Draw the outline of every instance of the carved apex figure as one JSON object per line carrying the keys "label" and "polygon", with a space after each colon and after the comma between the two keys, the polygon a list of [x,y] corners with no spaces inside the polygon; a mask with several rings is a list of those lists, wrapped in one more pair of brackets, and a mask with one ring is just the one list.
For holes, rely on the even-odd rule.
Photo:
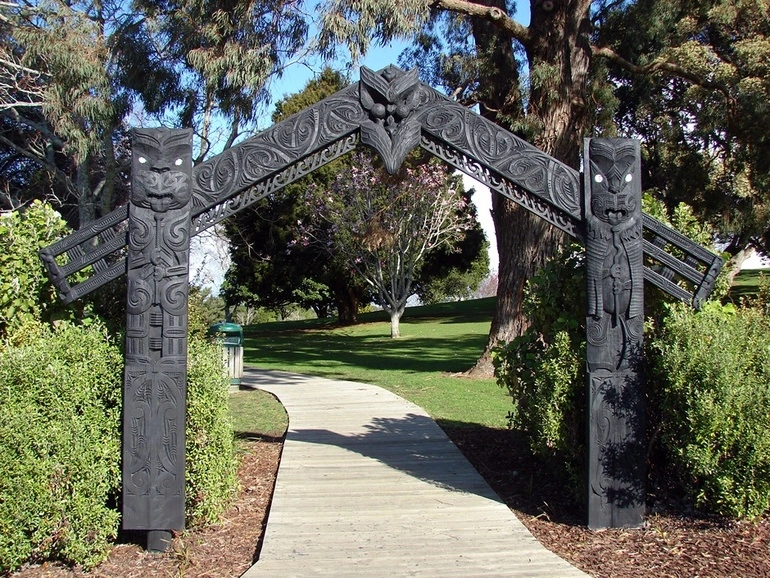
{"label": "carved apex figure", "polygon": [[391,174],[396,173],[408,153],[420,143],[421,124],[411,113],[419,106],[420,100],[419,92],[420,84],[416,68],[406,73],[391,65],[379,72],[375,72],[365,67],[361,67],[361,76],[359,92],[362,107],[369,113],[369,120],[361,123],[361,142],[375,149],[383,159],[387,171]]}
{"label": "carved apex figure", "polygon": [[586,194],[586,245],[588,337],[589,345],[597,346],[588,355],[589,370],[604,368],[615,372],[628,366],[631,345],[641,339],[643,312],[643,265],[641,193],[638,159],[638,143],[624,139],[590,139],[587,149]]}

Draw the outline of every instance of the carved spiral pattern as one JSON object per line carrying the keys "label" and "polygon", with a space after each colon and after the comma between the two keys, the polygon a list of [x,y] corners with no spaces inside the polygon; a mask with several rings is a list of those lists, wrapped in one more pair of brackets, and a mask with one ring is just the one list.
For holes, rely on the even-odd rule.
{"label": "carved spiral pattern", "polygon": [[494,170],[511,182],[576,219],[580,219],[580,190],[578,173],[500,127],[454,102],[444,99],[433,104],[420,114],[424,131]]}
{"label": "carved spiral pattern", "polygon": [[[131,223],[132,226],[129,232],[128,239],[128,243],[130,248],[136,251],[140,251],[151,243],[153,238],[153,231],[151,225],[146,218],[141,218],[145,215],[138,215],[132,216]],[[135,213],[150,213],[145,209],[137,209]]]}
{"label": "carved spiral pattern", "polygon": [[586,332],[587,330],[587,340],[591,345],[598,346],[604,345],[607,341],[607,336],[606,327],[599,321],[592,320],[587,323]]}
{"label": "carved spiral pattern", "polygon": [[193,234],[197,234],[258,201],[268,195],[282,188],[341,156],[356,149],[358,142],[356,134],[351,134],[330,146],[319,151],[309,157],[300,160],[273,176],[258,183],[253,187],[199,215],[193,222]]}
{"label": "carved spiral pattern", "polygon": [[181,262],[186,263],[188,259],[181,260],[182,255],[179,253],[183,253],[189,245],[190,231],[190,223],[189,214],[181,214],[176,218],[169,221],[164,232],[164,241],[170,250],[176,254],[176,258]]}
{"label": "carved spiral pattern", "polygon": [[281,170],[337,140],[357,130],[366,115],[358,100],[356,84],[351,86],[232,148],[194,169],[194,217],[258,182],[273,172]]}
{"label": "carved spiral pattern", "polygon": [[177,281],[167,283],[162,294],[161,300],[161,304],[165,312],[174,316],[178,316],[186,313],[188,293],[188,280],[186,276]]}

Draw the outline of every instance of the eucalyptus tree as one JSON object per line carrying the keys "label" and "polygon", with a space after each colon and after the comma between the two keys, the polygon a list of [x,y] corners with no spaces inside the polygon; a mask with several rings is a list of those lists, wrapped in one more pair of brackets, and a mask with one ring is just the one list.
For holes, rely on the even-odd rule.
{"label": "eucalyptus tree", "polygon": [[[600,33],[613,16],[633,9],[637,3],[613,0],[531,0],[527,4],[508,0],[325,0],[322,4],[318,46],[328,54],[334,54],[344,45],[354,58],[366,52],[373,43],[387,43],[396,38],[412,40],[413,46],[405,56],[405,63],[421,63],[429,82],[442,85],[448,93],[469,104],[477,104],[483,115],[503,125],[570,166],[578,168],[581,143],[584,136],[612,136],[616,132],[611,123],[617,104],[615,85],[608,80],[608,66],[624,70],[632,82],[645,77],[676,79],[709,95],[719,88],[710,69],[705,69],[682,49],[693,43],[708,47],[710,39],[695,29],[685,34],[667,36],[664,44],[647,46],[651,50],[634,54],[619,50],[625,41],[632,42],[642,28],[655,28],[656,21],[638,19],[634,26],[617,28],[618,35],[610,39]],[[494,315],[487,350],[474,369],[477,373],[491,373],[489,350],[499,340],[508,340],[521,334],[527,323],[520,309],[525,281],[552,256],[563,239],[554,229],[498,194],[493,196],[493,212],[500,258],[497,310]],[[736,2],[693,2],[682,0],[668,3],[683,17],[704,7],[727,6]],[[523,5],[529,12],[526,25],[516,18],[516,9]],[[767,18],[759,7],[767,2],[757,0],[758,15]],[[677,26],[677,21],[665,21],[664,26]]]}
{"label": "eucalyptus tree", "polygon": [[[195,127],[199,144],[195,161],[202,161],[217,141],[219,148],[230,146],[255,120],[259,105],[266,100],[265,84],[303,45],[307,32],[305,15],[297,12],[292,1],[257,2],[198,0],[104,0],[97,2],[59,2],[55,0],[21,0],[3,4],[0,37],[4,54],[10,53],[36,83],[30,98],[16,88],[11,98],[16,98],[0,108],[0,169],[8,175],[24,174],[32,186],[56,200],[73,226],[84,224],[105,213],[124,200],[129,169],[127,127],[146,124]],[[23,203],[25,199],[18,195],[7,195],[9,200]],[[4,75],[9,79],[10,69],[6,64]],[[227,127],[217,135],[215,126]]]}

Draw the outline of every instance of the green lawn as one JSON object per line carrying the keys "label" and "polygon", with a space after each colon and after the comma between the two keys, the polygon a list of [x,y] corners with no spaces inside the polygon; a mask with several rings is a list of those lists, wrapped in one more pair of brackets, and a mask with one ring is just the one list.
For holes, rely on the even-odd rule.
{"label": "green lawn", "polygon": [[479,425],[495,428],[505,428],[510,398],[492,379],[473,380],[456,375],[471,367],[485,346],[494,306],[493,298],[433,306],[409,308],[402,319],[401,338],[394,340],[389,337],[389,319],[381,312],[360,315],[360,325],[345,327],[335,327],[322,320],[270,323],[245,327],[245,362],[258,368],[274,369],[375,384],[394,392],[422,407],[435,419],[445,425]]}
{"label": "green lawn", "polygon": [[229,394],[229,407],[235,435],[237,439],[274,439],[282,437],[286,430],[288,423],[287,415],[282,405],[269,393],[259,390],[243,390]]}
{"label": "green lawn", "polygon": [[732,287],[730,289],[729,296],[732,301],[737,302],[743,297],[752,296],[758,294],[760,276],[770,277],[770,269],[744,269],[738,273],[734,280]]}

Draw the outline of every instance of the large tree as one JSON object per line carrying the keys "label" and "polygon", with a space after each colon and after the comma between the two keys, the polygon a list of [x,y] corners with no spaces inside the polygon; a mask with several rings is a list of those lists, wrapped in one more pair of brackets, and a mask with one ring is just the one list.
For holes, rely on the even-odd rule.
{"label": "large tree", "polygon": [[[313,246],[299,246],[296,242],[300,235],[297,224],[308,217],[309,208],[304,202],[305,191],[312,186],[327,188],[339,173],[348,171],[350,167],[350,156],[329,163],[297,182],[269,195],[257,203],[229,219],[225,230],[230,243],[232,265],[228,271],[224,291],[225,299],[234,304],[240,302],[273,309],[295,304],[314,309],[321,317],[335,309],[340,322],[346,324],[356,323],[360,303],[369,301],[369,290],[361,280],[348,274],[347,263],[337,255],[331,254]],[[279,122],[345,87],[349,82],[342,74],[326,68],[300,91],[278,101],[272,118],[273,122]]]}
{"label": "large tree", "polygon": [[[330,54],[344,44],[354,58],[368,50],[372,42],[386,43],[398,37],[414,40],[408,61],[422,63],[430,81],[444,86],[449,93],[470,104],[478,104],[481,114],[513,130],[546,152],[577,169],[582,138],[589,135],[612,135],[615,129],[606,123],[614,111],[613,86],[606,81],[608,64],[622,68],[637,77],[660,75],[681,79],[710,93],[717,88],[708,73],[686,58],[686,52],[675,50],[677,43],[695,41],[706,45],[709,39],[695,34],[669,39],[676,44],[655,47],[650,53],[625,56],[614,49],[624,41],[605,42],[600,30],[611,15],[632,8],[635,2],[575,0],[530,0],[528,26],[514,18],[518,2],[498,0],[327,0],[323,6],[319,45]],[[522,333],[526,322],[520,308],[525,281],[550,258],[562,240],[562,234],[501,196],[493,196],[493,213],[500,257],[497,309],[493,318],[487,350],[477,364],[475,373],[492,373],[488,350],[499,340],[508,340]],[[683,14],[701,4],[684,0],[675,3]],[[623,29],[623,38],[631,41],[638,31],[637,26]],[[655,26],[655,22],[638,20],[638,27]]]}
{"label": "large tree", "polygon": [[204,158],[217,140],[220,147],[228,147],[256,118],[259,103],[266,101],[266,80],[300,49],[306,38],[306,23],[291,1],[256,2],[207,0],[61,2],[54,0],[24,0],[0,5],[0,177],[6,177],[5,208],[16,208],[34,195],[48,197],[60,207],[72,226],[82,225],[102,215],[125,200],[130,165],[127,128],[139,125],[194,126],[197,138],[196,163]]}
{"label": "large tree", "polygon": [[[650,56],[665,53],[683,63],[704,81],[694,83],[687,79],[661,75],[636,76],[624,66],[610,65],[619,104],[616,120],[623,131],[641,138],[645,162],[645,185],[672,209],[682,201],[694,207],[701,220],[710,222],[721,235],[737,269],[744,258],[754,249],[770,255],[770,139],[767,132],[770,120],[770,2],[757,0],[707,1],[689,4],[656,0],[639,0],[625,10],[609,14],[600,31],[600,39],[611,46],[627,61],[642,62]],[[632,28],[638,32],[630,39],[626,31]]]}

